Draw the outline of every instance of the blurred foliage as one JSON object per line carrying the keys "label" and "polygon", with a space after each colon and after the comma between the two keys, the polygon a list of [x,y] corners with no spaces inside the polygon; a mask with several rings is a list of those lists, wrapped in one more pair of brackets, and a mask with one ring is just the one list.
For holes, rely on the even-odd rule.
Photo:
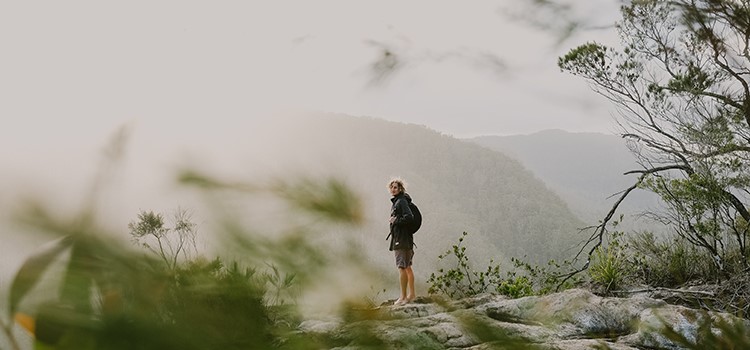
{"label": "blurred foliage", "polygon": [[328,219],[334,222],[348,223],[353,224],[360,224],[363,220],[363,205],[360,198],[339,180],[333,179],[318,183],[309,180],[302,180],[295,183],[289,183],[281,182],[272,187],[275,192],[297,208],[314,215]]}
{"label": "blurred foliage", "polygon": [[[296,340],[296,326],[300,321],[295,292],[312,282],[318,274],[329,266],[319,250],[303,237],[314,234],[312,227],[305,233],[297,229],[275,240],[251,234],[240,223],[227,221],[224,226],[230,237],[243,237],[237,244],[239,251],[252,256],[247,261],[225,264],[221,258],[210,260],[185,254],[186,245],[193,245],[196,227],[185,210],[178,210],[168,228],[162,214],[144,210],[129,226],[131,238],[151,254],[145,255],[140,251],[130,249],[93,224],[93,220],[71,220],[75,225],[56,220],[42,205],[34,205],[22,218],[35,229],[47,230],[61,237],[26,261],[19,270],[10,287],[10,302],[7,314],[11,319],[30,320],[24,325],[34,334],[36,349],[258,349],[285,348],[289,344],[304,344]],[[356,223],[361,219],[358,197],[338,180],[306,181],[269,190],[315,216],[339,222]],[[192,176],[202,190],[215,191],[223,186],[204,186],[222,182],[206,177]],[[36,287],[41,279],[59,279],[59,288],[41,290]],[[8,325],[2,324],[14,348],[18,346]],[[308,343],[294,348],[318,348],[326,346]],[[49,276],[49,271],[60,271],[61,276]],[[148,238],[152,239],[151,243],[141,243]],[[92,217],[89,212],[81,217]]]}
{"label": "blurred foliage", "polygon": [[698,318],[698,327],[696,337],[688,337],[671,325],[664,321],[662,335],[671,341],[676,345],[684,349],[695,350],[707,350],[750,349],[750,328],[744,320],[729,320],[724,318],[714,319],[707,312],[703,311]]}
{"label": "blurred foliage", "polygon": [[[370,75],[368,86],[383,86],[396,76],[407,69],[427,64],[439,64],[449,61],[453,61],[493,74],[500,79],[507,79],[513,67],[505,57],[486,50],[476,50],[466,47],[439,50],[429,49],[418,49],[408,40],[402,43],[368,40],[364,41],[376,50],[375,58],[368,68]],[[569,0],[507,0],[497,4],[498,21],[509,20],[517,22],[523,26],[543,32],[553,39],[556,45],[562,44],[572,37],[582,32],[612,28],[613,23],[603,22],[599,16],[592,16],[586,11],[581,9],[581,3]],[[621,4],[624,0],[609,0]]]}
{"label": "blurred foliage", "polygon": [[575,11],[575,6],[569,2],[560,0],[513,0],[509,2],[514,6],[505,9],[505,13],[508,17],[526,24],[537,29],[548,33],[555,38],[558,44],[563,42],[586,27],[593,25],[589,22],[596,19],[576,16]]}
{"label": "blurred foliage", "polygon": [[[229,244],[247,258],[228,262],[223,257],[210,260],[198,256],[181,259],[173,266],[157,249],[132,249],[93,224],[94,220],[58,220],[39,204],[23,220],[34,228],[50,231],[58,238],[25,262],[19,270],[10,288],[10,303],[6,319],[15,319],[33,333],[35,349],[315,349],[339,347],[371,348],[438,349],[445,347],[423,331],[384,332],[382,326],[394,319],[375,306],[374,297],[364,298],[364,305],[342,303],[342,323],[337,332],[322,334],[301,332],[299,327],[303,319],[297,303],[298,292],[310,286],[325,271],[336,267],[310,239],[316,235],[312,226],[303,231],[298,226],[274,239],[256,234],[228,214],[217,218]],[[513,258],[514,270],[501,275],[500,266],[491,262],[485,271],[473,271],[464,245],[467,234],[463,233],[458,242],[440,258],[456,257],[456,267],[431,278],[431,291],[458,298],[488,292],[517,297],[550,292],[559,282],[559,271],[563,266],[552,262],[544,269]],[[290,207],[309,212],[309,216],[347,224],[358,221],[323,212],[342,210],[342,203],[331,200],[337,198],[348,204],[361,203],[343,184],[330,180],[321,182],[307,181],[265,188],[193,175],[198,188],[213,193],[226,190],[243,193],[266,191],[291,202]],[[466,317],[458,320],[462,330],[488,348],[507,349],[538,348],[528,340],[514,332],[498,331],[487,318]],[[128,226],[134,238],[165,235],[165,220],[157,213],[146,211]],[[39,290],[40,281],[52,277],[59,278],[59,288]],[[14,350],[21,349],[9,330],[12,325],[2,324]],[[196,227],[187,217],[168,230]],[[296,202],[289,188],[312,187],[298,192],[307,199]],[[326,247],[326,255],[337,255],[334,248]],[[359,213],[357,209],[345,209],[345,213]],[[358,260],[345,261],[356,266]],[[219,205],[219,213],[227,214]]]}
{"label": "blurred foliage", "polygon": [[491,326],[491,322],[485,319],[474,316],[466,315],[459,319],[469,334],[484,344],[484,348],[502,350],[524,350],[539,349],[543,347],[538,344],[534,343],[534,339],[528,338],[515,332]]}

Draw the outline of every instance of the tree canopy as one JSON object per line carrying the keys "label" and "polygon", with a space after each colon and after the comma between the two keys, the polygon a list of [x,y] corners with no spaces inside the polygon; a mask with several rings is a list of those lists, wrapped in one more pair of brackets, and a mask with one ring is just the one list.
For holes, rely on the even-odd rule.
{"label": "tree canopy", "polygon": [[[632,152],[636,155],[640,168],[631,171],[640,175],[636,183],[621,195],[622,200],[637,187],[658,193],[667,205],[667,209],[651,215],[673,228],[676,233],[693,244],[709,251],[723,272],[733,252],[739,252],[741,265],[746,267],[748,253],[747,240],[750,215],[747,205],[750,200],[750,43],[750,2],[746,0],[640,0],[621,7],[622,18],[616,27],[621,36],[622,46],[615,48],[592,42],[576,47],[559,59],[559,67],[564,71],[581,77],[588,81],[594,91],[610,100],[618,108],[617,123]],[[608,224],[619,204],[619,200],[588,241],[595,246],[601,245]]]}

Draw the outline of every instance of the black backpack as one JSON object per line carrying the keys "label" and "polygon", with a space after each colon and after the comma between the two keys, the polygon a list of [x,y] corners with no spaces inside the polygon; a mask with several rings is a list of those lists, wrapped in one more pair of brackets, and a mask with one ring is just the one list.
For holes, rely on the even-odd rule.
{"label": "black backpack", "polygon": [[412,233],[413,234],[417,232],[420,228],[422,223],[422,217],[421,213],[418,208],[413,202],[409,202],[409,207],[413,215],[414,219],[406,225],[406,229]]}

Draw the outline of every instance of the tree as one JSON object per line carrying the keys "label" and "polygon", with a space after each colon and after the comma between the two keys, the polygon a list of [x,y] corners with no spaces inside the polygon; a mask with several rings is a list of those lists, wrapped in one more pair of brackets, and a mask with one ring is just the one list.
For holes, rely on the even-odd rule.
{"label": "tree", "polygon": [[728,272],[732,252],[739,252],[741,267],[748,267],[748,233],[750,190],[750,38],[750,0],[638,0],[621,7],[622,19],[617,25],[623,47],[614,48],[595,43],[587,43],[571,50],[558,61],[562,70],[584,78],[595,92],[609,99],[618,108],[617,122],[641,168],[625,173],[639,175],[634,184],[623,192],[582,249],[593,244],[590,253],[601,245],[607,231],[607,226],[622,201],[637,187],[659,194],[666,204],[666,209],[649,214],[671,227],[679,236],[710,253],[719,271]]}
{"label": "tree", "polygon": [[[166,227],[163,215],[152,211],[141,211],[138,215],[138,219],[128,224],[128,226],[133,242],[142,246],[155,254],[166,263],[170,269],[176,268],[181,253],[185,259],[189,259],[191,253],[197,253],[196,242],[196,224],[192,222],[190,213],[184,209],[178,208],[174,213],[172,217],[172,223],[173,227]],[[192,246],[192,252],[189,250]]]}

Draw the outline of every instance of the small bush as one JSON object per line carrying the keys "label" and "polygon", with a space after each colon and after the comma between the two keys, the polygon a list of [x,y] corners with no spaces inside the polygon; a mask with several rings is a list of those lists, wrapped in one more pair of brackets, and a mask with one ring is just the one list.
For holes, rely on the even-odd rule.
{"label": "small bush", "polygon": [[470,265],[466,251],[466,247],[462,246],[467,233],[463,232],[457,244],[453,245],[451,250],[447,251],[438,257],[440,261],[454,255],[456,259],[456,266],[447,270],[442,268],[438,270],[439,274],[432,273],[427,282],[431,285],[427,291],[431,294],[443,294],[451,298],[461,298],[468,297],[487,292],[490,290],[490,286],[500,284],[500,269],[499,265],[493,265],[492,259],[485,272],[474,271]]}
{"label": "small bush", "polygon": [[661,241],[656,239],[652,232],[642,232],[630,237],[629,244],[633,257],[631,261],[636,276],[644,283],[651,286],[668,287],[676,287],[692,281],[708,281],[716,278],[717,272],[711,257],[683,239],[675,238],[670,241]]}
{"label": "small bush", "polygon": [[595,250],[593,259],[589,269],[589,274],[593,282],[604,289],[604,293],[608,294],[612,291],[621,288],[625,283],[627,276],[627,265],[622,253],[617,246],[610,246],[604,247],[599,247]]}
{"label": "small bush", "polygon": [[496,288],[496,292],[497,292],[503,295],[506,295],[512,298],[518,298],[535,294],[534,293],[532,281],[528,277],[524,276],[520,276],[513,279],[508,279],[501,282]]}
{"label": "small bush", "polygon": [[562,283],[560,270],[570,265],[569,261],[561,265],[551,260],[546,267],[533,266],[517,258],[511,259],[515,269],[506,272],[504,277],[499,265],[490,260],[489,265],[482,271],[476,271],[470,265],[466,250],[462,245],[464,240],[468,234],[463,232],[456,245],[438,257],[441,261],[451,256],[456,258],[455,266],[449,269],[440,268],[437,274],[433,272],[427,282],[431,285],[427,291],[431,294],[442,294],[452,298],[462,298],[488,292],[494,292],[514,298],[548,293],[554,290],[570,288],[580,282],[580,278],[573,278]]}

